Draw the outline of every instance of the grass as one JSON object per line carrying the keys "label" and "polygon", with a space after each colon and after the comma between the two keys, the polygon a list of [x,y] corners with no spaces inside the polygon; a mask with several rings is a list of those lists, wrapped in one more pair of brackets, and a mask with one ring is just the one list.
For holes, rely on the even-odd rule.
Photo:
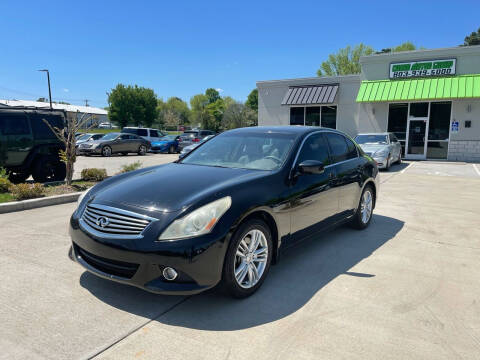
{"label": "grass", "polygon": [[13,196],[9,193],[0,193],[0,203],[2,203],[14,201],[14,200]]}

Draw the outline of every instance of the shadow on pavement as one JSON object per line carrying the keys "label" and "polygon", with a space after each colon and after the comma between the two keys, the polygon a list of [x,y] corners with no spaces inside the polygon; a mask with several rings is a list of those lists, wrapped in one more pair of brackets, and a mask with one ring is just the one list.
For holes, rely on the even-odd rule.
{"label": "shadow on pavement", "polygon": [[403,162],[400,164],[392,164],[389,170],[388,171],[384,169],[380,169],[380,172],[385,174],[392,173],[396,173],[401,171],[410,165],[410,163],[408,162]]}
{"label": "shadow on pavement", "polygon": [[[246,299],[238,300],[231,298],[222,291],[214,289],[203,294],[193,296],[174,310],[163,314],[155,314],[155,303],[161,303],[166,297],[148,293],[130,286],[114,283],[97,277],[86,272],[80,277],[80,284],[100,300],[118,309],[171,325],[203,330],[228,331],[248,328],[275,321],[287,316],[302,308],[311,298],[327,284],[340,275],[352,276],[358,281],[367,281],[376,275],[348,271],[394,237],[403,228],[404,222],[388,217],[375,214],[370,227],[362,232],[344,227],[339,228],[314,239],[309,240],[290,250],[283,256],[278,264],[272,267],[265,282],[256,294]],[[179,297],[179,302],[184,298]]]}

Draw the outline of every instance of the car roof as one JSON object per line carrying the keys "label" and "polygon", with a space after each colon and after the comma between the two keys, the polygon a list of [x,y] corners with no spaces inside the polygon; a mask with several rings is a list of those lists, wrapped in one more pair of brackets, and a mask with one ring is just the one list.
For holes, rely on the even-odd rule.
{"label": "car roof", "polygon": [[393,134],[390,132],[381,132],[377,133],[361,133],[357,134],[357,136],[360,135],[384,135]]}
{"label": "car roof", "polygon": [[334,129],[328,128],[319,127],[311,126],[255,126],[249,127],[239,128],[227,131],[229,133],[249,133],[260,134],[275,133],[290,134],[298,136],[309,133],[318,131],[333,132],[340,134],[344,134],[343,133]]}

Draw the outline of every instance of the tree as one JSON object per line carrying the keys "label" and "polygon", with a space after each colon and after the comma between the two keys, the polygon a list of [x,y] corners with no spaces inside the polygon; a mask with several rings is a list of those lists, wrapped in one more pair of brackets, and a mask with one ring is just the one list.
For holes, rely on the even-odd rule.
{"label": "tree", "polygon": [[463,46],[464,45],[465,46],[480,45],[480,28],[475,32],[473,32],[469,35],[465,37]]}
{"label": "tree", "polygon": [[49,102],[49,101],[48,99],[44,97],[41,97],[36,100],[38,102]]}
{"label": "tree", "polygon": [[[71,185],[74,172],[74,164],[76,161],[76,141],[75,134],[81,130],[87,129],[87,131],[95,125],[95,116],[84,112],[80,117],[73,115],[67,116],[67,120],[66,127],[61,129],[53,126],[46,120],[42,119],[60,141],[64,144],[65,150],[60,150],[60,160],[66,164],[66,183],[69,187]],[[85,126],[89,122],[91,123],[90,127]]]}
{"label": "tree", "polygon": [[317,70],[317,76],[323,76],[325,75],[330,76],[356,74],[361,72],[359,61],[360,57],[372,54],[374,50],[372,47],[359,43],[361,44],[355,46],[353,49],[349,46],[340,50],[335,54],[330,54],[327,61],[322,62],[321,68]]}
{"label": "tree", "polygon": [[257,113],[249,107],[239,102],[236,102],[227,107],[225,111],[223,117],[223,125],[225,129],[230,129],[242,127],[253,126],[257,125]]}
{"label": "tree", "polygon": [[141,125],[149,127],[157,117],[157,99],[155,94],[152,89],[136,86],[126,86],[122,84],[118,84],[108,95],[109,109],[109,119],[123,127],[132,124],[137,126]]}
{"label": "tree", "polygon": [[190,104],[192,115],[192,123],[201,125],[205,129],[210,129],[214,127],[214,117],[207,108],[207,106],[209,103],[209,98],[204,94],[197,94],[190,99]]}
{"label": "tree", "polygon": [[411,42],[407,41],[407,42],[401,44],[395,47],[391,48],[385,48],[378,52],[376,52],[377,54],[384,53],[392,53],[406,51],[410,51],[415,50],[418,48]]}
{"label": "tree", "polygon": [[256,88],[252,90],[248,96],[245,105],[251,109],[255,111],[258,111],[258,89]]}
{"label": "tree", "polygon": [[206,97],[207,95],[208,101],[209,103],[213,103],[220,99],[221,98],[219,93],[216,89],[210,88],[208,88],[205,92]]}

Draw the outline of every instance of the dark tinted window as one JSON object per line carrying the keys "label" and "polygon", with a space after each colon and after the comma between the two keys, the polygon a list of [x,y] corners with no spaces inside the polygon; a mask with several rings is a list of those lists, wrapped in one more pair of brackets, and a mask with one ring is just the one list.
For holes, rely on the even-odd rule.
{"label": "dark tinted window", "polygon": [[150,136],[153,137],[159,137],[158,132],[157,130],[150,130]]}
{"label": "dark tinted window", "polygon": [[50,125],[61,129],[64,128],[64,121],[61,115],[55,116],[57,115],[37,114],[29,114],[29,118],[30,117],[33,134],[36,139],[56,139],[55,134],[51,130],[45,123],[43,120],[47,120]]}
{"label": "dark tinted window", "polygon": [[323,106],[321,110],[321,127],[336,129],[336,119],[337,107],[335,106]]}
{"label": "dark tinted window", "polygon": [[315,160],[320,161],[324,164],[328,163],[329,154],[328,150],[328,146],[322,133],[318,134],[314,134],[308,137],[304,143],[298,157],[297,163],[299,164],[306,160]]}
{"label": "dark tinted window", "polygon": [[306,107],[305,125],[308,126],[320,126],[320,107]]}
{"label": "dark tinted window", "polygon": [[345,137],[341,135],[332,133],[327,133],[326,136],[328,140],[330,147],[332,158],[332,160],[334,163],[342,161],[347,160],[349,151]]}
{"label": "dark tinted window", "polygon": [[449,131],[451,111],[451,102],[440,102],[438,103],[431,103],[430,116],[429,129],[428,140],[448,140],[449,136]]}
{"label": "dark tinted window", "polygon": [[30,132],[27,119],[25,115],[20,113],[16,114],[15,113],[11,114],[6,114],[0,118],[0,130],[3,135],[22,135],[29,134]]}
{"label": "dark tinted window", "polygon": [[349,139],[345,137],[344,139],[345,139],[348,148],[347,159],[352,159],[358,157],[358,154],[357,149],[354,143]]}
{"label": "dark tinted window", "polygon": [[120,136],[120,139],[125,140],[132,138],[132,136],[130,135],[124,134]]}
{"label": "dark tinted window", "polygon": [[125,128],[121,131],[124,133],[126,133],[137,134],[138,130],[139,129]]}
{"label": "dark tinted window", "polygon": [[147,129],[138,129],[136,134],[140,136],[148,136],[148,132]]}
{"label": "dark tinted window", "polygon": [[97,140],[103,137],[103,134],[96,134],[91,137],[95,140]]}
{"label": "dark tinted window", "polygon": [[428,108],[429,104],[427,103],[411,103],[410,106],[410,116],[413,117],[427,117],[428,115]]}
{"label": "dark tinted window", "polygon": [[398,104],[389,104],[388,127],[388,132],[394,132],[396,136],[400,139],[405,140],[406,136],[408,108],[408,104],[404,103]]}
{"label": "dark tinted window", "polygon": [[290,125],[304,125],[304,114],[305,108],[303,107],[293,107],[291,108],[290,109]]}

